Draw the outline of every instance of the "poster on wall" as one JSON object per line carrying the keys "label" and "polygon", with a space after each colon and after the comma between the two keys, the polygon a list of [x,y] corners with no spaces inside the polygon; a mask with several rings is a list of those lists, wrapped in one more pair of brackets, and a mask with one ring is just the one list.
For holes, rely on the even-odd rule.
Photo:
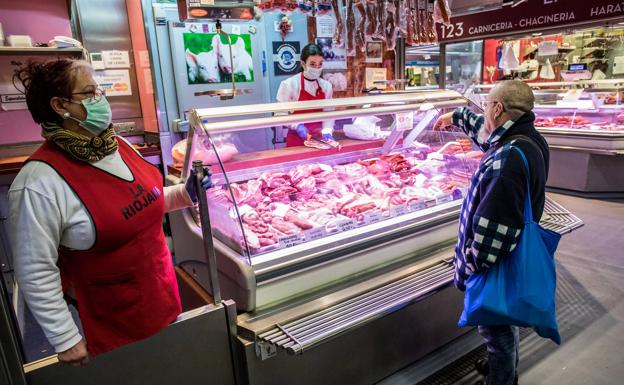
{"label": "poster on wall", "polygon": [[296,41],[286,41],[284,42],[272,42],[273,54],[274,70],[276,76],[293,75],[300,71],[300,42]]}
{"label": "poster on wall", "polygon": [[327,14],[325,15],[320,15],[316,17],[316,29],[318,38],[322,38],[326,37],[333,38],[336,28],[336,18],[332,15]]}
{"label": "poster on wall", "polygon": [[365,63],[383,63],[383,46],[381,42],[366,42],[366,56]]}
{"label": "poster on wall", "polygon": [[366,82],[366,89],[372,89],[374,88],[379,89],[386,89],[387,73],[387,68],[369,68],[367,67],[365,72]]}
{"label": "poster on wall", "polygon": [[116,96],[127,96],[132,95],[129,70],[125,69],[120,70],[113,70],[95,71],[94,78],[98,84],[102,89],[107,97]]}
{"label": "poster on wall", "polygon": [[[225,37],[214,33],[183,33],[188,84],[229,83],[233,72],[236,82],[254,82],[254,77],[251,40],[250,34],[230,34],[231,46]],[[230,61],[230,49],[233,57]]]}
{"label": "poster on wall", "polygon": [[327,37],[323,38],[316,38],[316,44],[320,46],[322,50],[324,58],[323,69],[333,70],[332,69],[347,69],[346,55],[346,51],[345,47],[339,47],[335,46],[333,42],[331,37]]}

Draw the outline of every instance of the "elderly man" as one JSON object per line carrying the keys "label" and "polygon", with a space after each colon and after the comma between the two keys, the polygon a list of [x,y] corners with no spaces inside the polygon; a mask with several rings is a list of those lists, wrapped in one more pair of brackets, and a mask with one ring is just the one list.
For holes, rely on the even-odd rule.
{"label": "elderly man", "polygon": [[[533,124],[535,117],[533,113],[534,97],[531,88],[519,80],[500,82],[489,94],[483,106],[485,114],[481,115],[466,108],[460,108],[439,118],[434,127],[440,129],[453,125],[462,129],[485,153],[473,178],[471,186],[462,206],[458,240],[455,250],[455,286],[465,292],[465,283],[469,276],[476,273],[482,273],[503,258],[508,257],[515,247],[523,224],[523,207],[526,191],[527,172],[520,154],[511,147],[519,147],[527,157],[529,166],[531,199],[534,219],[539,220],[543,212],[549,155],[548,146],[544,138],[535,129]],[[518,327],[511,325],[479,326],[478,331],[485,341],[488,353],[488,361],[481,364],[481,372],[487,375],[487,385],[504,385],[517,383],[517,372],[519,337]]]}

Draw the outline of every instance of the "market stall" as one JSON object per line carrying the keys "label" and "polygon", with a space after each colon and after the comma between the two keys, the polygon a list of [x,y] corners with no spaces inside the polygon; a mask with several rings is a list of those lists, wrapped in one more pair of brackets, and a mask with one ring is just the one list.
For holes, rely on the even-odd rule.
{"label": "market stall", "polygon": [[[482,155],[462,133],[430,131],[438,114],[471,103],[454,91],[439,91],[416,94],[392,94],[336,100],[248,106],[244,110],[194,109],[182,167],[173,167],[167,181],[176,184],[188,173],[193,159],[211,163],[215,187],[207,193],[211,229],[200,228],[194,209],[171,216],[177,263],[194,275],[208,291],[211,284],[200,255],[202,234],[213,237],[223,298],[233,298],[239,310],[237,348],[244,362],[244,374],[249,383],[324,383],[373,383],[467,332],[455,326],[462,304],[462,294],[451,287],[453,268],[450,258],[456,237],[459,209],[471,176]],[[268,152],[238,153],[229,147],[232,133],[263,127],[332,119],[346,130],[359,129],[375,133],[376,139],[345,141],[341,148],[288,148]],[[330,107],[331,111],[259,118],[245,118],[268,109],[278,112]],[[579,219],[568,215],[564,221],[554,216],[547,218],[559,231],[567,232],[580,225]],[[210,120],[230,113],[239,117],[226,123]],[[335,368],[330,371],[319,370],[299,376],[309,366]],[[336,369],[335,362],[348,354],[350,362]]]}
{"label": "market stall", "polygon": [[[624,169],[624,107],[622,100],[624,85],[624,79],[608,79],[606,80],[584,80],[569,82],[545,82],[529,83],[533,89],[536,99],[534,112],[536,116],[535,126],[544,136],[550,145],[551,155],[549,178],[547,183],[548,187],[586,193],[607,193],[611,194],[624,192],[624,178],[620,170]],[[480,85],[473,88],[475,92],[473,100],[482,102],[493,85]]]}

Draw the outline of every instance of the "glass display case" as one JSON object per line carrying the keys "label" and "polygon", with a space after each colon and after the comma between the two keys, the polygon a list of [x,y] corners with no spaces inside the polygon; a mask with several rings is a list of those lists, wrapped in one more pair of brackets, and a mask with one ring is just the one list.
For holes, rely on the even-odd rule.
{"label": "glass display case", "polygon": [[[218,279],[222,297],[236,303],[236,343],[245,359],[247,375],[257,383],[276,383],[275,372],[290,383],[309,367],[334,367],[337,359],[349,354],[353,362],[370,362],[381,378],[440,348],[469,330],[457,327],[457,317],[463,305],[463,295],[452,286],[454,271],[452,256],[457,237],[459,211],[472,175],[482,156],[463,133],[431,130],[437,116],[460,106],[478,107],[456,92],[439,90],[328,100],[191,110],[189,137],[177,157],[183,167],[169,168],[168,183],[182,183],[194,161],[210,165],[215,186],[206,192],[207,203],[201,205],[199,219],[195,208],[169,213],[176,263],[208,290],[212,287],[211,276]],[[251,130],[289,127],[312,122],[333,123],[338,143],[309,140],[304,146],[252,151],[238,144],[237,139]],[[553,215],[544,215],[548,227],[561,232],[571,231],[579,221],[566,215],[560,206],[553,206]],[[305,378],[297,383],[343,383],[346,374],[336,370],[321,380]],[[205,257],[203,240],[212,239],[215,253]],[[361,377],[356,382],[371,383],[377,380]],[[213,266],[214,255],[219,273],[205,266]],[[373,357],[368,348],[374,344],[376,353]],[[275,116],[256,117],[269,112]]]}
{"label": "glass display case", "polygon": [[[624,79],[606,79],[604,80],[586,80],[566,82],[544,82],[528,83],[533,89],[536,101],[534,111],[536,116],[535,127],[542,134],[549,144],[551,152],[550,173],[548,183],[549,187],[588,193],[617,193],[624,192],[624,177],[620,171],[624,166]],[[494,85],[479,85],[470,90],[465,96],[478,103],[483,101]]]}
{"label": "glass display case", "polygon": [[[307,280],[298,279],[287,289],[289,297],[365,271],[369,271],[415,256],[420,251],[452,243],[461,202],[482,153],[474,149],[469,139],[459,132],[435,132],[430,129],[440,114],[471,103],[456,91],[389,94],[355,98],[193,110],[181,176],[187,176],[193,160],[199,159],[211,166],[215,186],[208,191],[209,212],[226,296],[235,299],[239,307],[248,310],[281,300],[286,294],[268,289],[264,283],[276,281],[302,271],[319,270]],[[304,146],[245,153],[236,148],[236,139],[246,131],[333,120],[340,148],[336,148],[311,140],[312,148]],[[172,220],[176,259],[195,259],[200,247],[192,247],[191,233],[201,234],[197,213],[189,210]],[[366,248],[378,244],[402,244],[398,249],[363,253]],[[275,114],[264,118],[244,117],[268,112]],[[215,121],[225,115],[234,116],[235,120]]]}

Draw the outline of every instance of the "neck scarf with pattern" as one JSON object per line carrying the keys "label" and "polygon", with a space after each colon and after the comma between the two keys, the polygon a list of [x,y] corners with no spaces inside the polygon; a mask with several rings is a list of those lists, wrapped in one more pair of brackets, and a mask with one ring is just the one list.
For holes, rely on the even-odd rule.
{"label": "neck scarf with pattern", "polygon": [[112,125],[98,136],[89,137],[73,131],[68,130],[55,123],[44,123],[42,126],[42,136],[46,139],[51,141],[78,160],[91,163],[96,162],[113,153],[118,150],[118,143]]}

